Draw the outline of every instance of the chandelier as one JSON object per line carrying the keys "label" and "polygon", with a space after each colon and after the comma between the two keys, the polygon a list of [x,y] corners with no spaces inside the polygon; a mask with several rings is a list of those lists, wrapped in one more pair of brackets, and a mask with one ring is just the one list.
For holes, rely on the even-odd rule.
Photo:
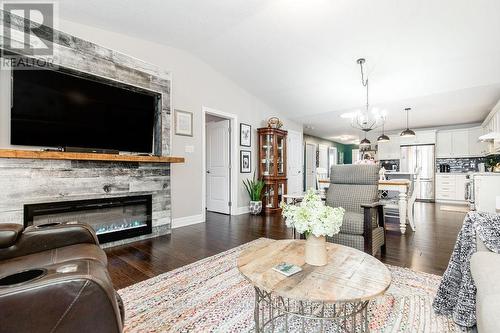
{"label": "chandelier", "polygon": [[366,105],[364,110],[360,110],[353,113],[348,114],[344,114],[343,117],[351,119],[351,126],[355,128],[365,132],[365,133],[375,129],[383,125],[385,121],[386,112],[382,111],[377,108],[370,108],[369,103],[369,81],[367,76],[365,80],[365,75],[363,66],[366,61],[364,58],[361,58],[356,61],[360,66],[361,77],[361,81],[362,85],[366,88]]}

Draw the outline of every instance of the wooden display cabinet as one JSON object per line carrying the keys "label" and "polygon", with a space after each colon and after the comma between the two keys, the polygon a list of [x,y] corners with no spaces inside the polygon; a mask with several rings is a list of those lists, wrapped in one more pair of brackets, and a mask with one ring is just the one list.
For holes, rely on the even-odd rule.
{"label": "wooden display cabinet", "polygon": [[267,128],[260,128],[258,131],[258,136],[259,158],[258,162],[259,168],[259,178],[263,179],[265,183],[262,200],[263,202],[263,209],[266,214],[278,213],[282,212],[279,206],[282,200],[282,196],[287,193],[287,176],[286,172],[287,162],[287,158],[286,154],[287,150],[286,144],[287,140],[287,131],[279,129]]}

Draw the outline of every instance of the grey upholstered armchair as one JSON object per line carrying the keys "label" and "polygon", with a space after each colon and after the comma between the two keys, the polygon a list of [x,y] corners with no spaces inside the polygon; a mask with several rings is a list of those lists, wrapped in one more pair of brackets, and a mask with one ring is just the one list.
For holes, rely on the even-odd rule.
{"label": "grey upholstered armchair", "polygon": [[378,202],[378,191],[379,167],[376,165],[336,165],[331,167],[330,184],[327,193],[326,204],[333,207],[342,207],[346,210],[341,228],[339,234],[327,238],[328,241],[356,248],[369,254],[374,255],[380,250],[385,254],[385,231],[383,205]]}

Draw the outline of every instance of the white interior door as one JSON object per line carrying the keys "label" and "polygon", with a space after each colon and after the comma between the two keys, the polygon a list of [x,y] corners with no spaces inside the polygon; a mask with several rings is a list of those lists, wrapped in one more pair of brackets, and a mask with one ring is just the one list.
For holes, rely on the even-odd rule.
{"label": "white interior door", "polygon": [[316,144],[306,143],[305,148],[305,157],[306,155],[305,162],[306,166],[305,167],[305,174],[306,190],[312,188],[316,189]]}
{"label": "white interior door", "polygon": [[329,146],[320,144],[319,146],[318,144],[319,160],[318,167],[323,169],[328,170],[328,150]]}
{"label": "white interior door", "polygon": [[230,149],[230,124],[229,120],[214,122],[209,122],[206,126],[206,168],[207,172],[206,179],[206,196],[207,210],[226,214],[230,214]]}
{"label": "white interior door", "polygon": [[328,155],[329,159],[328,168],[328,174],[330,174],[330,170],[332,165],[337,165],[338,163],[338,152],[336,147],[330,147],[329,150]]}
{"label": "white interior door", "polygon": [[303,140],[302,133],[293,131],[288,131],[287,140],[287,173],[288,183],[287,188],[288,194],[297,195],[303,193],[303,173],[302,175],[303,167]]}
{"label": "white interior door", "polygon": [[353,149],[352,152],[352,164],[356,164],[360,159],[360,153],[359,149]]}

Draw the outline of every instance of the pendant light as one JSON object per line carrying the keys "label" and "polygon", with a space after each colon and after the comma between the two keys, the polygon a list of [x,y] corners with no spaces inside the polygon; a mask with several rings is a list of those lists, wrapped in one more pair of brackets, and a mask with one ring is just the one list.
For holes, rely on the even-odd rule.
{"label": "pendant light", "polygon": [[403,137],[412,137],[416,135],[414,131],[409,128],[409,111],[412,109],[410,108],[405,108],[406,114],[406,129],[401,132],[400,136]]}
{"label": "pendant light", "polygon": [[371,141],[366,138],[366,133],[365,131],[365,136],[363,140],[361,140],[360,145],[361,146],[369,146],[371,145]]}
{"label": "pendant light", "polygon": [[381,143],[382,142],[386,142],[390,141],[390,139],[385,133],[385,125],[383,122],[382,127],[382,135],[381,135],[377,138],[377,142]]}

